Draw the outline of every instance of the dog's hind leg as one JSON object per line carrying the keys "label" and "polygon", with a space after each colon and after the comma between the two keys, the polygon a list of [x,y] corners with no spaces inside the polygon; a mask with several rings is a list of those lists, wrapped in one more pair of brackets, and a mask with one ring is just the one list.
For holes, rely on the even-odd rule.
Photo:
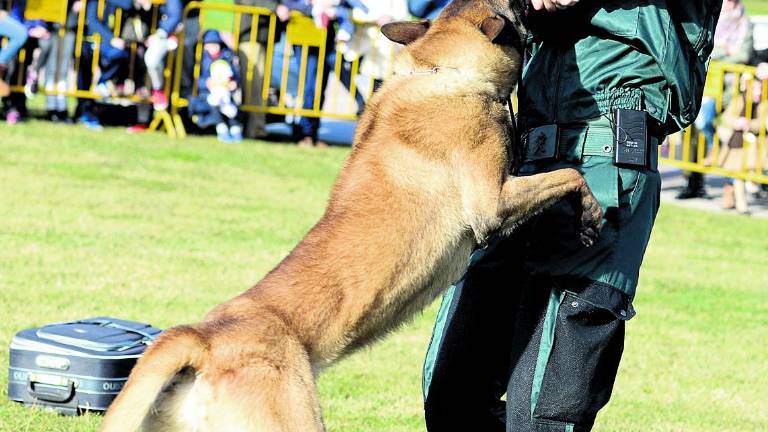
{"label": "dog's hind leg", "polygon": [[291,344],[297,346],[285,350],[284,362],[276,363],[274,359],[254,358],[245,366],[202,377],[204,381],[210,384],[212,390],[206,410],[208,414],[201,430],[223,432],[321,432],[325,430],[322,419],[313,372],[305,351],[299,344]]}

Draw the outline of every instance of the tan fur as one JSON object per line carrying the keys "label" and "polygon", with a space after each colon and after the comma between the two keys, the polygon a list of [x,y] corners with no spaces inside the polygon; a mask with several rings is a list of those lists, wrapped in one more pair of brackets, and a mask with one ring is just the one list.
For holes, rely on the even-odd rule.
{"label": "tan fur", "polygon": [[[326,213],[297,246],[274,270],[247,292],[214,308],[202,323],[170,329],[143,355],[101,426],[102,432],[133,431],[143,424],[147,431],[324,431],[314,380],[320,371],[346,355],[382,337],[434,300],[446,287],[460,277],[473,246],[495,232],[509,230],[524,219],[570,194],[582,204],[585,239],[590,242],[596,235],[601,210],[576,170],[565,170],[523,178],[509,177],[509,113],[501,101],[510,93],[521,61],[517,50],[492,43],[480,30],[483,20],[494,14],[485,2],[463,0],[450,5],[424,36],[407,46],[397,58],[396,73],[371,100],[358,128],[353,149],[334,186]],[[436,73],[414,73],[436,68]]]}

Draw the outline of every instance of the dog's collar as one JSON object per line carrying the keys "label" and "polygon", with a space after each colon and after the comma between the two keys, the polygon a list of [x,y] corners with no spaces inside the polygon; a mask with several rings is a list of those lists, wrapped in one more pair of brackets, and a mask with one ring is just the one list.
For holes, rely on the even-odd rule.
{"label": "dog's collar", "polygon": [[440,66],[436,66],[429,69],[422,70],[414,69],[405,74],[398,74],[401,75],[411,76],[414,75],[431,75],[436,74],[442,71],[446,71],[459,72],[460,70],[454,67]]}

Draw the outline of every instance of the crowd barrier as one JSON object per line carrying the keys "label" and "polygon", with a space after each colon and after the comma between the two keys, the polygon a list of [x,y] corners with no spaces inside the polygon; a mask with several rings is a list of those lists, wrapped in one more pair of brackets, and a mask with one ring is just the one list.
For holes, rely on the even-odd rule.
{"label": "crowd barrier", "polygon": [[[191,99],[198,94],[197,82],[201,72],[202,44],[198,42],[205,30],[213,26],[231,34],[231,46],[242,62],[241,110],[250,113],[356,120],[360,107],[356,99],[367,99],[374,90],[376,81],[391,74],[396,46],[383,39],[371,42],[387,49],[371,49],[365,61],[378,66],[377,74],[361,75],[361,57],[347,61],[342,54],[342,45],[335,46],[325,29],[318,28],[310,18],[294,12],[286,25],[282,26],[272,10],[250,6],[193,1],[185,6],[182,24],[186,30],[178,35],[178,49],[169,52],[164,72],[165,82],[164,92],[170,101],[169,111],[156,111],[149,129],[163,129],[172,137],[186,136],[184,112]],[[717,127],[712,141],[692,127],[670,137],[661,149],[660,163],[692,171],[719,175],[768,184],[768,167],[767,120],[759,117],[760,129],[745,140],[740,163],[723,166],[718,162],[725,149]],[[150,104],[149,95],[126,91],[105,96],[96,91],[95,84],[99,74],[94,74],[86,85],[77,85],[78,72],[83,66],[98,71],[100,52],[98,35],[88,36],[85,27],[86,9],[84,0],[78,19],[75,40],[73,74],[68,75],[66,88],[42,88],[41,93],[121,103]],[[718,114],[723,112],[728,102],[743,93],[746,102],[744,115],[750,119],[757,104],[768,104],[768,81],[762,82],[762,95],[758,102],[752,99],[755,67],[711,62],[704,96],[714,100]],[[27,11],[30,16],[64,24],[66,17],[66,2],[28,2],[35,7]],[[130,57],[128,76],[137,88],[149,88],[148,78],[140,66],[140,41],[129,41]],[[20,69],[11,83],[13,92],[23,92],[25,71],[30,54],[22,50],[19,54]],[[109,22],[118,38],[126,24],[123,11],[118,9]],[[157,26],[163,0],[152,0],[150,34]],[[319,58],[315,75],[308,73],[311,55]],[[309,91],[314,91],[313,105],[304,107],[304,95]],[[323,82],[332,71],[329,81],[331,90],[322,95]],[[251,31],[242,38],[242,24],[250,22]],[[267,40],[259,40],[259,30],[267,26]],[[98,0],[98,13],[103,17],[105,0]],[[58,36],[63,38],[66,30],[62,26]]]}
{"label": "crowd barrier", "polygon": [[[184,13],[184,23],[197,13],[200,25],[198,40],[206,27],[206,15],[215,12],[230,14],[232,21],[232,43],[234,51],[240,55],[242,73],[242,112],[356,120],[360,107],[357,98],[367,100],[374,90],[376,81],[391,73],[396,46],[380,35],[371,42],[374,46],[363,61],[380,66],[378,76],[364,76],[360,74],[363,58],[358,56],[349,61],[343,58],[343,44],[329,40],[328,30],[317,27],[311,18],[294,12],[281,33],[277,16],[270,10],[258,7],[193,1],[186,6]],[[184,61],[189,52],[179,51],[176,60],[174,86],[171,95],[171,114],[176,135],[185,136],[184,122],[180,113],[198,93],[197,84],[203,48],[198,43],[195,51],[191,93],[184,95],[183,87]],[[267,25],[268,40],[259,42],[257,38],[260,27]],[[241,23],[251,21],[247,39],[241,38]],[[306,91],[314,91],[312,106],[303,106]],[[322,94],[323,83],[328,73],[330,90]],[[310,55],[317,55],[316,69],[310,67]],[[181,34],[180,45],[191,35]],[[386,46],[384,56],[376,46]],[[255,59],[262,59],[264,65],[256,64]],[[276,67],[279,74],[274,80]],[[289,79],[293,72],[298,76]],[[371,24],[357,23],[363,27]]]}
{"label": "crowd barrier", "polygon": [[[139,94],[135,90],[141,88],[149,88],[148,79],[140,66],[144,61],[139,57],[141,40],[126,40],[126,47],[129,51],[127,87],[115,89],[107,96],[96,91],[96,84],[100,75],[92,73],[85,83],[78,84],[79,70],[84,67],[97,72],[101,57],[101,38],[99,34],[88,35],[86,29],[86,18],[89,6],[84,0],[77,17],[77,25],[74,34],[74,57],[72,65],[73,74],[65,72],[66,85],[62,87],[41,87],[38,92],[46,96],[59,95],[84,99],[105,100],[118,104],[135,103],[150,103],[149,94]],[[66,27],[67,13],[67,1],[29,1],[25,13],[26,19],[39,19],[59,25],[59,30],[50,36],[63,41],[68,31]],[[18,61],[10,82],[12,92],[23,94],[27,69],[32,61],[31,54],[23,47],[18,54]],[[122,10],[117,9],[116,13],[108,19],[116,37],[124,36],[123,29],[129,23]],[[147,30],[147,35],[155,32],[160,17],[159,8],[165,0],[153,0],[151,9],[147,12],[151,17]],[[165,93],[170,96],[171,83],[168,79],[172,62],[172,53],[167,61],[165,73],[166,78]],[[105,15],[105,0],[99,0],[95,6],[100,20]],[[63,59],[58,58],[57,69],[63,64]]]}
{"label": "crowd barrier", "polygon": [[[707,138],[707,134],[698,130],[693,126],[678,134],[672,135],[661,148],[660,163],[678,167],[688,171],[724,176],[759,183],[768,184],[768,145],[766,141],[766,129],[768,125],[767,111],[757,109],[758,105],[766,106],[768,102],[768,79],[761,83],[756,80],[756,67],[725,63],[713,61],[710,65],[705,89],[704,98],[714,102],[717,115],[714,121],[714,133],[710,142]],[[724,130],[720,116],[735,99],[743,96],[745,102],[743,111],[740,115],[749,119],[754,118],[759,124],[758,130],[747,134],[743,142],[743,148],[738,152],[736,161],[724,165],[723,160],[729,150],[723,134]],[[761,94],[759,99],[755,98],[755,82],[759,85]]]}

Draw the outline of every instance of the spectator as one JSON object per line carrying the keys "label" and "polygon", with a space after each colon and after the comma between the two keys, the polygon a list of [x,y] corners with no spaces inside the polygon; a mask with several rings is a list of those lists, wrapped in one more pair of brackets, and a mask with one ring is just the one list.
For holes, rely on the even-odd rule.
{"label": "spectator", "polygon": [[[175,34],[180,29],[184,6],[187,2],[180,0],[168,0],[160,9],[161,17],[157,30],[147,38],[144,58],[151,85],[151,92],[154,109],[158,111],[167,110],[169,101],[164,89],[164,78],[165,60],[168,52],[177,48],[178,44]],[[149,10],[152,5],[151,0],[138,0],[138,4],[145,10]],[[186,34],[191,40],[196,41],[196,35]]]}
{"label": "spectator", "polygon": [[[40,20],[31,20],[25,19],[26,0],[19,0],[14,2],[11,13],[13,18],[17,21],[23,23],[26,29],[28,37],[24,46],[25,49],[28,54],[24,60],[24,64],[20,64],[17,60],[11,63],[10,75],[23,76],[24,66],[28,65],[32,63],[34,50],[38,45],[38,41],[45,41],[50,37],[50,33],[46,23]],[[3,100],[6,112],[6,122],[9,124],[14,124],[27,116],[26,97],[23,93],[11,94]]]}
{"label": "spectator", "polygon": [[[270,21],[269,16],[263,15],[256,16],[247,14],[242,14],[240,24],[240,34],[234,36],[239,38],[239,55],[242,77],[249,77],[249,70],[252,71],[251,78],[245,86],[244,91],[244,104],[262,106],[263,85],[266,62],[266,49],[270,34]],[[267,136],[266,125],[266,114],[262,112],[249,112],[246,119],[244,135],[249,138],[263,138]],[[260,7],[275,11],[280,3],[276,0],[235,0],[235,4]],[[282,30],[276,27],[275,32],[275,44],[277,44]],[[253,36],[252,31],[254,23],[257,27],[257,34]],[[281,22],[278,27],[283,27]]]}
{"label": "spectator", "polygon": [[[721,12],[715,33],[712,60],[738,64],[746,64],[751,58],[753,51],[753,27],[746,13],[745,7],[741,0],[724,0]],[[702,106],[694,125],[692,143],[698,143],[698,132],[704,132],[707,148],[711,148],[714,134],[714,120],[716,116],[716,101],[709,96],[702,99]],[[704,183],[704,177],[702,173],[693,172],[688,174],[687,186],[677,195],[677,199],[703,198],[707,196]],[[730,100],[731,92],[727,85],[723,95],[723,106],[727,106]],[[692,150],[691,155],[694,162],[698,152]]]}
{"label": "spectator", "polygon": [[348,42],[351,38],[355,30],[355,24],[352,17],[352,10],[355,9],[361,10],[364,14],[368,12],[369,8],[362,0],[314,0],[312,3],[312,16],[317,26],[321,28],[327,28],[332,20],[338,22],[338,30],[336,33],[336,41]]}
{"label": "spectator", "polygon": [[[307,57],[303,104],[303,109],[312,110],[316,104],[322,108],[324,100],[324,94],[328,79],[330,67],[322,67],[322,76],[318,77],[319,49],[315,47],[309,47]],[[318,134],[320,122],[319,118],[302,116],[299,122],[297,133],[299,140],[299,146],[306,147],[327,147],[326,143],[318,139]],[[290,17],[290,10],[297,11],[308,17],[312,15],[312,7],[309,0],[282,0],[282,4],[277,7],[276,12],[281,21],[286,22]],[[332,53],[335,36],[333,27],[329,25],[327,32],[325,52]],[[302,47],[294,44],[294,53],[297,58],[302,58]],[[319,91],[320,100],[315,102],[316,85],[321,87]]]}
{"label": "spectator", "polygon": [[109,23],[114,20],[114,15],[118,7],[127,11],[133,8],[132,0],[106,0],[103,13],[99,19],[98,6],[99,0],[87,0],[86,19],[89,35],[100,35],[100,57],[99,62],[101,74],[96,87],[97,92],[104,98],[108,98],[114,94],[114,81],[128,64],[129,54],[126,43],[122,38],[116,37]]}
{"label": "spectator", "polygon": [[451,1],[449,0],[408,0],[408,8],[410,13],[415,17],[425,19],[435,19],[446,5]]}
{"label": "spectator", "polygon": [[234,92],[239,88],[239,81],[238,70],[232,50],[225,45],[218,31],[214,30],[207,30],[203,36],[203,51],[198,88],[200,93],[191,101],[189,110],[193,121],[202,128],[215,126],[219,142],[242,142],[242,126],[238,119],[238,108],[235,102]]}
{"label": "spectator", "polygon": [[[341,81],[349,90],[351,78],[351,64],[358,59],[360,63],[359,74],[371,79],[374,91],[381,84],[390,66],[386,63],[391,57],[394,46],[380,31],[381,26],[393,21],[408,19],[406,0],[361,0],[366,9],[355,8],[352,15],[357,25],[351,39],[346,43],[339,44],[339,49],[344,58],[343,68],[341,74]],[[358,92],[356,99],[361,112],[365,102],[360,93],[360,86],[357,86]]]}
{"label": "spectator", "polygon": [[0,36],[6,37],[7,41],[5,46],[0,48],[0,97],[5,97],[9,95],[10,91],[9,85],[5,77],[10,63],[27,40],[27,31],[23,24],[8,14],[5,9],[7,5],[6,1],[0,0]]}
{"label": "spectator", "polygon": [[[145,46],[149,37],[149,32],[152,25],[153,12],[149,3],[145,4],[139,1],[135,1],[133,10],[123,10],[120,38],[124,40],[127,46],[131,47],[132,53],[129,71],[129,75],[124,81],[122,85],[118,85],[118,95],[134,95],[143,100],[149,99],[150,94],[146,87],[147,69],[144,62],[135,60],[136,58],[143,59],[147,50]],[[146,130],[152,118],[153,108],[151,104],[139,103],[135,105],[135,121],[125,129],[127,133],[138,133]]]}
{"label": "spectator", "polygon": [[[68,122],[69,118],[67,110],[67,98],[64,94],[67,90],[68,75],[72,65],[79,13],[84,3],[80,0],[69,0],[67,15],[63,25],[65,34],[60,34],[61,24],[51,24],[52,28],[51,35],[48,39],[40,41],[40,55],[37,63],[45,68],[44,80],[46,93],[46,107],[49,120],[56,122]],[[36,84],[33,80],[28,78],[27,86],[31,88],[31,93],[35,92]]]}
{"label": "spectator", "polygon": [[[768,104],[762,103],[763,80],[768,76],[759,76],[757,80],[752,74],[744,73],[741,78],[740,93],[734,97],[722,115],[718,127],[718,135],[721,142],[721,148],[717,164],[724,169],[735,171],[741,171],[746,162],[746,169],[754,169],[757,160],[758,150],[757,136],[768,118]],[[723,209],[734,209],[741,214],[748,214],[745,180],[733,179],[724,187],[722,205]],[[747,104],[746,94],[751,94],[752,100]],[[751,104],[750,116],[747,118],[747,111]]]}

